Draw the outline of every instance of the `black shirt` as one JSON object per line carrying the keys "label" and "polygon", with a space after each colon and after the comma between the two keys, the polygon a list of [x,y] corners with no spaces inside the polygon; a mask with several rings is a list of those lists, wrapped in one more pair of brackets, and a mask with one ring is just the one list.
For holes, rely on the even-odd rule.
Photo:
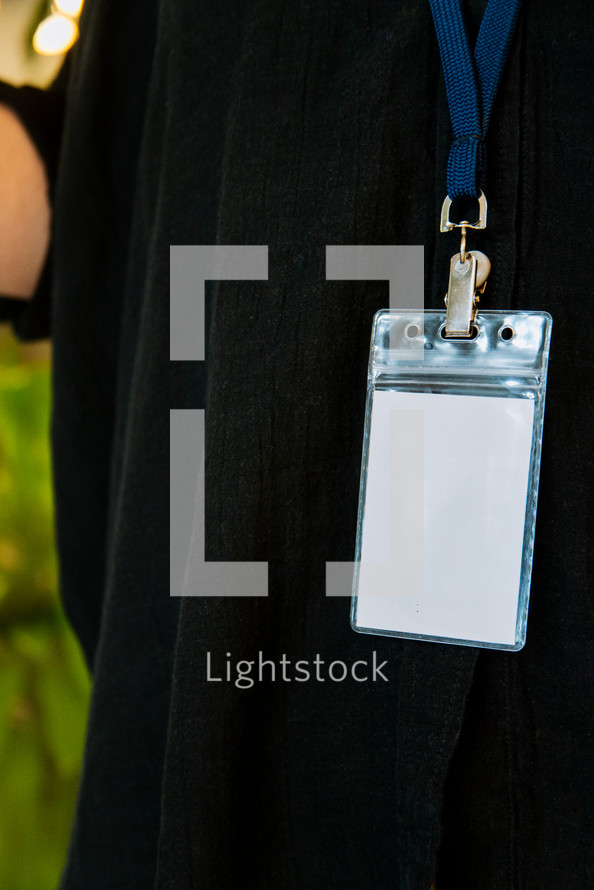
{"label": "black shirt", "polygon": [[[490,308],[545,309],[555,317],[527,645],[517,654],[357,635],[349,628],[349,601],[324,597],[325,561],[353,559],[369,333],[373,313],[387,303],[387,283],[325,282],[326,244],[424,244],[427,308],[442,307],[452,241],[436,231],[451,131],[428,4],[382,0],[143,3],[87,0],[68,78],[55,189],[50,323],[54,346],[53,442],[62,596],[95,675],[81,791],[62,890],[250,887],[280,890],[427,888],[437,873],[437,888],[575,890],[592,884],[594,623],[590,542],[593,414],[590,385],[590,290],[585,249],[592,232],[591,7],[582,0],[569,12],[553,1],[525,4],[488,136],[490,224],[479,246],[494,263],[484,302]],[[204,407],[207,402],[207,554],[210,559],[270,561],[270,591],[267,599],[186,598],[180,605],[168,590],[168,409]],[[208,376],[198,362],[169,362],[169,245],[268,244],[269,282],[223,282],[212,288]],[[354,660],[376,654],[389,663],[389,683],[265,683],[248,690],[206,680],[206,656],[254,659],[261,650],[268,658]],[[19,320],[21,333],[39,332],[47,287]],[[483,3],[472,3],[469,11],[475,30]]]}

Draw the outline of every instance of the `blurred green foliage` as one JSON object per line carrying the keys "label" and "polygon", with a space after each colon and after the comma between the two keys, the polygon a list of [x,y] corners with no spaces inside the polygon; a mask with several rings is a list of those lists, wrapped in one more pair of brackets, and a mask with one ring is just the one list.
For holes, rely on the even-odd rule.
{"label": "blurred green foliage", "polygon": [[57,574],[53,535],[53,514],[48,437],[50,394],[49,363],[43,351],[22,349],[4,327],[0,327],[0,890],[55,890],[65,856],[78,782],[90,682],[79,649],[60,608],[57,592]]}

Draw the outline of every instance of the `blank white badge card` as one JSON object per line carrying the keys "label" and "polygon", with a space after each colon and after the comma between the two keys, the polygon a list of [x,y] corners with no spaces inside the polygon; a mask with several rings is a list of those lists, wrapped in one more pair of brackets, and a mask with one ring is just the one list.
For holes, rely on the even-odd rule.
{"label": "blank white badge card", "polygon": [[373,394],[367,464],[359,536],[360,559],[355,576],[353,626],[357,631],[517,649],[518,610],[534,420],[534,399],[376,390]]}

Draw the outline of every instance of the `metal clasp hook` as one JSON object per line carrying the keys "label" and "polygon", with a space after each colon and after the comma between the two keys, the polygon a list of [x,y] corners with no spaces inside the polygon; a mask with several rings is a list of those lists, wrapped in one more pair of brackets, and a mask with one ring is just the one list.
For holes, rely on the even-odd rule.
{"label": "metal clasp hook", "polygon": [[485,194],[481,191],[478,199],[479,209],[479,219],[473,223],[468,222],[470,221],[452,222],[449,217],[449,214],[452,203],[452,199],[447,194],[442,206],[440,222],[440,231],[445,232],[450,231],[455,228],[460,228],[485,229],[487,222],[487,202]]}

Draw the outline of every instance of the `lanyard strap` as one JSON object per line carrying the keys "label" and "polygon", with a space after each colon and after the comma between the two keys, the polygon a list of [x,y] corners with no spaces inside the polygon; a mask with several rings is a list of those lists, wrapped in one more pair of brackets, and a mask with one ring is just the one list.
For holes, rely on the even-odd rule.
{"label": "lanyard strap", "polygon": [[473,56],[471,52],[462,9],[462,0],[429,0],[437,36],[445,79],[450,115],[454,136],[449,155],[447,173],[447,193],[452,200],[459,198],[477,198],[485,187],[486,161],[485,138],[495,98],[520,10],[522,0],[489,0],[482,21]]}

